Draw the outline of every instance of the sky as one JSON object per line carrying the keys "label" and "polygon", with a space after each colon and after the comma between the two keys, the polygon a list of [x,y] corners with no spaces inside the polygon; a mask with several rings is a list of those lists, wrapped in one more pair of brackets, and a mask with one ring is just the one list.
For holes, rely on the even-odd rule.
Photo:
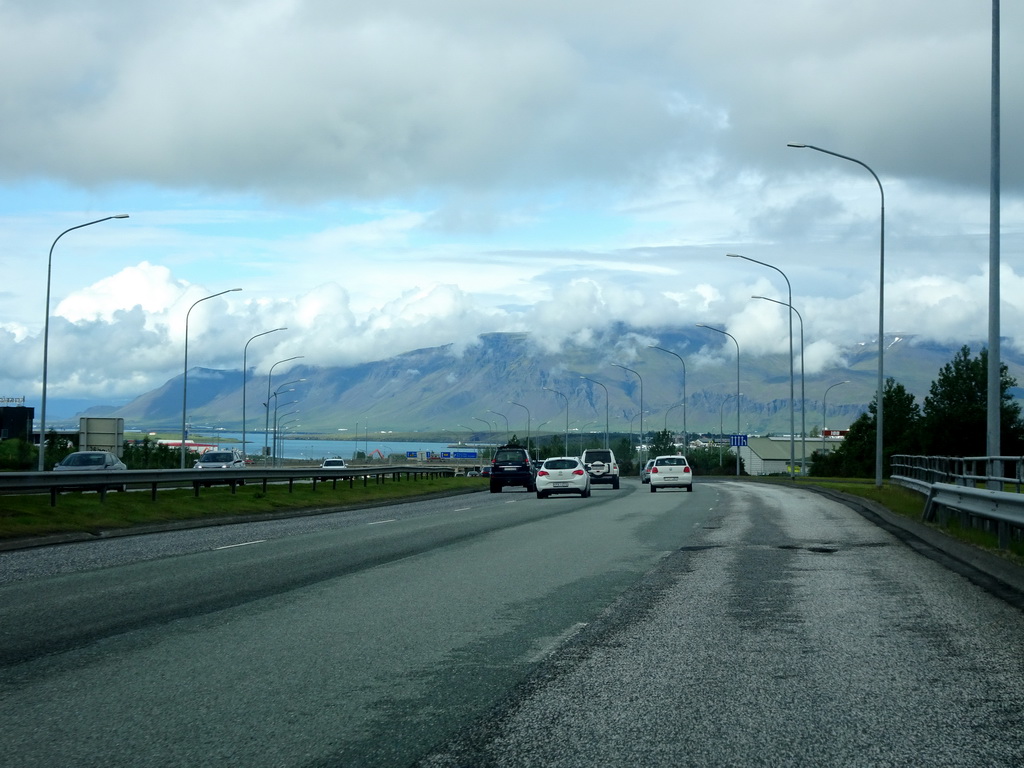
{"label": "sky", "polygon": [[[876,172],[885,195],[885,330],[919,340],[980,346],[988,336],[992,4],[978,0],[718,0],[714,3],[673,0],[489,0],[81,0],[0,0],[0,395],[39,404],[45,321],[49,316],[48,397],[121,404],[183,372],[186,324],[189,367],[267,370],[280,359],[313,366],[352,365],[431,345],[469,345],[480,333],[529,331],[548,349],[586,340],[615,325],[689,327],[702,322],[729,331],[751,355],[786,352],[790,341],[785,307],[751,295],[788,302],[786,275],[805,328],[807,373],[840,364],[851,344],[878,339],[880,187],[860,164],[786,143],[805,143],[858,159]],[[1024,352],[1024,150],[1024,6],[1002,3],[1000,321],[1005,347]],[[679,351],[698,360],[720,354],[728,340],[710,332],[707,346]]]}

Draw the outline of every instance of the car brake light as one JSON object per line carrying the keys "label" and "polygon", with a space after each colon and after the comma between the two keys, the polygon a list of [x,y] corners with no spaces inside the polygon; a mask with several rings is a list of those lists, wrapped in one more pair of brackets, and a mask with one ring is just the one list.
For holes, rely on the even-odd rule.
{"label": "car brake light", "polygon": [[549,474],[545,469],[544,471],[543,469],[538,471],[538,476],[546,476]]}
{"label": "car brake light", "polygon": [[584,470],[580,469],[576,469],[573,473],[575,475],[582,475],[584,474]]}
{"label": "car brake light", "polygon": [[658,470],[656,466],[650,469],[650,473],[658,473]]}
{"label": "car brake light", "polygon": [[690,473],[691,470],[690,469],[687,465],[682,472],[686,473]]}

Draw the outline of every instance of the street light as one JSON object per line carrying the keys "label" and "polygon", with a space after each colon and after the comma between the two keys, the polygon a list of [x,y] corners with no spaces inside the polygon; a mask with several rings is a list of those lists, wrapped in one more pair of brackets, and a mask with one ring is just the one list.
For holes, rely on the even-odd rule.
{"label": "street light", "polygon": [[688,448],[687,412],[686,378],[687,378],[685,362],[681,356],[675,352],[656,345],[649,345],[650,348],[665,352],[674,356],[679,360],[683,367],[683,398],[682,402],[683,410],[683,425],[684,451]]}
{"label": "street light", "polygon": [[793,480],[795,465],[795,415],[794,366],[793,359],[794,355],[792,309],[792,291],[789,279],[781,269],[770,264],[737,254],[728,253],[726,257],[739,258],[770,268],[781,274],[787,283],[788,297],[788,304],[784,304],[792,310],[788,313],[789,329],[789,359],[790,381],[790,477]]}
{"label": "street light", "polygon": [[266,409],[265,420],[265,429],[264,433],[265,437],[264,446],[264,463],[268,454],[269,442],[268,443],[269,429],[269,414],[273,371],[278,365],[298,359],[301,359],[305,356],[295,356],[275,362],[270,368],[268,374],[267,399],[265,405]]}
{"label": "street light", "polygon": [[824,456],[825,448],[825,428],[827,421],[827,398],[828,392],[833,388],[848,383],[850,383],[848,379],[834,384],[827,388],[823,396],[823,413],[822,434],[821,438],[822,442],[822,453]]}
{"label": "street light", "polygon": [[791,312],[796,314],[800,324],[801,377],[801,413],[802,417],[801,428],[801,444],[802,448],[801,471],[801,475],[805,475],[806,463],[806,423],[805,374],[804,345],[804,326],[801,314],[792,305],[772,298],[761,296],[753,296],[750,298],[766,300],[789,308]]}
{"label": "street light", "polygon": [[607,386],[601,382],[585,376],[580,376],[581,379],[590,381],[600,386],[605,390],[606,398],[606,420],[604,445],[605,449],[609,449],[609,402],[610,400]]}
{"label": "street light", "polygon": [[[723,330],[704,324],[698,324],[696,326],[720,333],[732,339],[736,347],[737,359],[736,389],[737,409],[737,427],[736,432],[738,437],[740,430],[740,345],[734,336]],[[737,445],[736,460],[736,475],[739,476],[740,472],[740,460],[738,447]]]}
{"label": "street light", "polygon": [[668,432],[668,417],[672,410],[682,406],[685,408],[685,402],[681,402],[671,406],[666,410],[664,420],[664,431]]}
{"label": "street light", "polygon": [[186,428],[187,398],[188,356],[188,337],[189,317],[192,310],[197,305],[202,302],[225,294],[231,292],[241,291],[241,288],[234,288],[201,298],[192,304],[186,314],[184,345],[183,395],[182,418],[182,433],[180,451],[180,468],[185,469],[186,449],[186,440],[187,432]]}
{"label": "street light", "polygon": [[[730,394],[724,398],[720,406],[720,431],[719,436],[720,458],[720,466],[722,465],[723,447],[723,443],[722,439],[724,436],[724,407],[726,403],[729,400],[735,397],[739,403],[738,394],[734,395]],[[738,446],[737,448],[737,458],[738,456]]]}
{"label": "street light", "polygon": [[645,455],[643,448],[644,444],[643,411],[644,413],[643,392],[643,381],[641,375],[636,371],[620,364],[612,364],[613,366],[630,372],[636,375],[638,378],[640,386],[640,423],[639,427],[640,433],[640,441],[638,458],[642,460]]}
{"label": "street light", "polygon": [[528,407],[520,403],[512,401],[506,401],[509,403],[525,409],[527,413],[527,438],[526,445],[528,454],[530,454],[531,419],[531,414]]}
{"label": "street light", "polygon": [[569,402],[567,396],[563,393],[547,387],[543,387],[544,390],[550,391],[560,396],[565,400],[566,412],[566,423],[564,435],[564,455],[568,456],[568,441],[569,419]]}
{"label": "street light", "polygon": [[246,343],[243,350],[243,376],[242,399],[242,448],[243,458],[247,458],[246,425],[246,390],[247,368],[247,349],[249,344],[255,339],[268,334],[279,331],[287,330],[287,328],[283,327],[263,332],[252,336]]}
{"label": "street light", "polygon": [[55,238],[49,250],[48,260],[44,325],[42,381],[40,409],[40,432],[38,456],[38,471],[42,472],[45,468],[46,410],[48,366],[48,339],[51,289],[52,258],[55,245],[64,235],[72,231],[113,219],[124,219],[129,218],[129,214],[118,214],[95,220],[66,229]]}
{"label": "street light", "polygon": [[880,221],[880,235],[878,337],[878,363],[876,401],[876,452],[875,481],[876,487],[882,487],[883,465],[883,424],[884,366],[883,362],[884,348],[884,276],[885,254],[885,200],[883,187],[877,175],[866,163],[854,158],[812,145],[791,142],[786,145],[793,148],[806,148],[837,157],[860,165],[870,173],[878,186],[881,198]]}
{"label": "street light", "polygon": [[506,423],[506,444],[508,443],[510,430],[509,427],[509,422],[507,416],[501,413],[494,411],[490,409],[487,409],[487,412],[500,416],[505,419]]}
{"label": "street light", "polygon": [[[287,416],[299,413],[299,409],[298,409],[281,414],[279,419],[275,411],[275,430],[274,428],[273,464],[274,468],[278,466],[278,453],[281,448],[279,438],[279,432],[282,425],[298,420],[297,418],[287,421],[283,421]],[[300,402],[296,400],[285,404],[286,406]]]}

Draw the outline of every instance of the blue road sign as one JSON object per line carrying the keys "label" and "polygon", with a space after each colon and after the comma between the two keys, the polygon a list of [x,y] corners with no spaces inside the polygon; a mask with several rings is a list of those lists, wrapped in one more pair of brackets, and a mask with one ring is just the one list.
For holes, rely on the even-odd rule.
{"label": "blue road sign", "polygon": [[734,434],[730,436],[730,447],[746,447],[748,444],[748,436],[744,434]]}

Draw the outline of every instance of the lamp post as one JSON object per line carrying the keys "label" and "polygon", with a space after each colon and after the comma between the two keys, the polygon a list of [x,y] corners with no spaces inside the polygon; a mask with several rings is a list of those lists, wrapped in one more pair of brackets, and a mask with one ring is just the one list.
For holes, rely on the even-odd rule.
{"label": "lamp post", "polygon": [[800,323],[801,378],[801,413],[802,417],[801,426],[801,444],[802,448],[801,471],[802,477],[805,473],[806,466],[806,423],[805,374],[804,345],[804,326],[801,315],[792,305],[772,298],[761,296],[752,296],[751,298],[764,300],[779,304],[788,307],[791,313],[795,313]]}
{"label": "lamp post", "polygon": [[581,376],[580,378],[599,385],[604,389],[606,396],[606,418],[605,431],[604,448],[609,449],[609,404],[610,400],[607,386],[601,382],[585,376]]}
{"label": "lamp post", "polygon": [[182,433],[180,451],[180,468],[185,469],[187,428],[186,427],[187,413],[187,390],[188,368],[188,337],[189,317],[192,310],[200,303],[227,293],[241,291],[240,287],[219,292],[215,294],[207,296],[198,300],[192,304],[186,314],[184,344],[183,396],[182,417]]}
{"label": "lamp post", "polygon": [[565,400],[566,412],[566,423],[564,435],[564,455],[568,456],[568,441],[569,419],[569,402],[567,396],[563,393],[547,387],[543,387],[543,389],[554,393],[560,396]]}
{"label": "lamp post", "polygon": [[527,438],[526,445],[528,454],[530,454],[531,419],[531,414],[528,407],[520,403],[512,401],[506,401],[510,404],[524,408],[527,413]]}
{"label": "lamp post", "polygon": [[[289,421],[281,421],[288,416],[301,412],[298,409],[281,414],[279,419],[275,411],[274,445],[273,449],[274,459],[273,466],[278,467],[278,454],[281,449],[279,439],[279,432],[282,424],[290,423],[290,421],[296,421],[299,419],[293,419]],[[285,406],[297,403],[299,401],[294,401],[285,404]]]}
{"label": "lamp post", "polygon": [[[720,431],[719,436],[720,458],[720,466],[722,465],[723,447],[723,443],[722,439],[724,436],[724,407],[726,403],[729,400],[735,397],[738,399],[738,394],[734,395],[730,394],[725,397],[722,402],[720,408]],[[737,450],[737,456],[738,454],[738,448]]]}
{"label": "lamp post", "polygon": [[649,345],[650,348],[665,352],[674,356],[679,360],[683,368],[683,397],[682,401],[683,411],[683,426],[684,450],[688,448],[687,412],[686,378],[687,378],[685,362],[680,355],[672,351],[656,345]]}
{"label": "lamp post", "polygon": [[267,398],[266,402],[265,429],[264,434],[265,438],[264,445],[264,461],[266,461],[269,445],[268,439],[269,433],[269,413],[273,370],[279,365],[288,362],[298,359],[301,359],[305,356],[295,356],[275,362],[270,368],[268,375]]}
{"label": "lamp post", "polygon": [[869,172],[878,186],[881,198],[880,219],[879,297],[878,324],[878,363],[876,401],[876,432],[875,481],[876,487],[882,487],[883,467],[883,423],[884,365],[883,361],[884,349],[884,276],[885,254],[885,206],[884,189],[876,173],[865,163],[857,159],[809,144],[787,143],[789,147],[810,149],[858,164]]}
{"label": "lamp post", "polygon": [[790,468],[789,473],[790,479],[794,479],[795,463],[795,384],[793,359],[794,355],[792,312],[792,291],[789,279],[781,269],[770,264],[737,254],[728,253],[727,257],[743,259],[770,268],[782,275],[787,284],[788,302],[785,306],[791,307],[788,314],[789,330],[789,359],[790,381]]}
{"label": "lamp post", "polygon": [[668,432],[668,417],[671,411],[681,406],[685,407],[685,402],[681,402],[671,406],[666,410],[664,420],[664,431]]}
{"label": "lamp post", "polygon": [[[734,343],[736,347],[737,361],[736,388],[737,410],[737,427],[736,432],[739,436],[740,429],[740,345],[734,336],[723,330],[704,324],[697,324],[698,327],[717,332],[729,337]],[[736,457],[736,475],[739,476],[740,472],[740,461],[739,452],[737,446]]]}
{"label": "lamp post", "polygon": [[821,438],[822,444],[822,454],[824,454],[825,448],[825,426],[827,422],[827,396],[829,391],[833,388],[850,382],[846,380],[833,384],[827,388],[823,396],[823,413],[822,434]]}
{"label": "lamp post", "polygon": [[506,438],[505,442],[508,443],[510,430],[509,427],[509,423],[508,419],[506,415],[492,410],[487,408],[487,412],[500,416],[505,419],[506,423]]}
{"label": "lamp post", "polygon": [[630,372],[638,377],[640,388],[640,422],[639,426],[640,436],[640,442],[638,458],[642,461],[645,455],[643,448],[644,444],[643,411],[644,413],[643,392],[643,380],[640,374],[636,371],[620,364],[612,364],[613,366]]}
{"label": "lamp post", "polygon": [[247,369],[247,349],[249,344],[257,338],[279,331],[287,330],[287,328],[283,327],[263,332],[252,336],[246,343],[243,350],[243,375],[242,398],[242,448],[243,458],[247,458],[246,423],[246,391]]}
{"label": "lamp post", "polygon": [[57,242],[66,234],[72,231],[113,219],[124,219],[129,218],[129,214],[118,214],[95,220],[66,229],[55,238],[49,250],[47,270],[46,298],[45,305],[43,343],[43,359],[40,406],[40,432],[38,456],[38,471],[43,472],[45,468],[46,408],[48,369],[48,341],[50,306],[52,266],[53,252]]}

